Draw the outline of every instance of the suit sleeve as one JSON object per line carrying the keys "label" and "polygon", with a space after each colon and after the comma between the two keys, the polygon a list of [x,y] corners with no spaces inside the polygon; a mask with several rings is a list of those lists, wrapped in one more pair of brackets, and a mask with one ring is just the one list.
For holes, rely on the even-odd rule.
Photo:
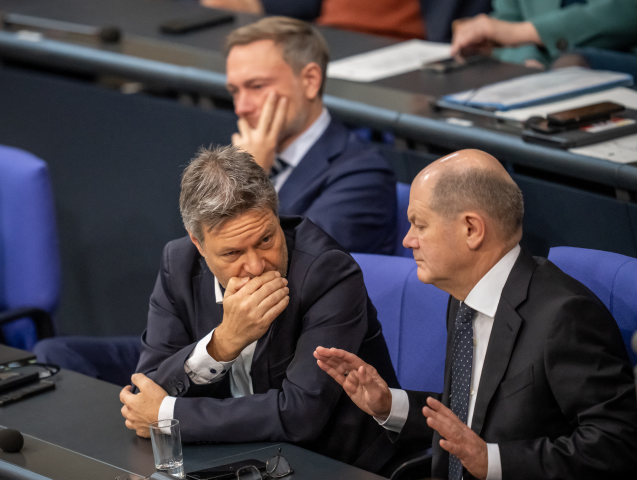
{"label": "suit sleeve", "polygon": [[[184,364],[197,345],[192,334],[181,319],[184,315],[170,295],[170,284],[169,259],[171,250],[169,245],[164,249],[160,269],[153,292],[150,299],[147,327],[142,336],[142,351],[136,371],[145,374],[165,389],[169,395],[174,396],[180,395],[187,390],[190,380],[184,368]],[[195,388],[200,395],[202,388],[209,394],[217,388],[218,384],[215,383]]]}
{"label": "suit sleeve", "polygon": [[268,15],[279,15],[291,17],[307,21],[311,21],[317,18],[321,12],[322,0],[260,0],[263,6],[265,11]]}
{"label": "suit sleeve", "polygon": [[238,398],[178,398],[175,405],[175,418],[179,420],[184,441],[214,441],[231,442],[276,441],[301,442],[314,440],[320,434],[342,394],[342,388],[318,367],[312,353],[317,346],[337,347],[357,353],[367,332],[367,296],[360,269],[350,256],[341,251],[329,251],[314,259],[297,291],[302,303],[303,317],[289,320],[302,323],[293,360],[284,372],[285,376],[280,389],[271,389],[266,392]]}
{"label": "suit sleeve", "polygon": [[566,40],[568,49],[584,46],[594,40],[596,47],[606,49],[625,49],[637,45],[637,2],[622,0],[589,0],[585,3],[575,3],[554,12],[528,19],[535,27],[546,48],[553,58],[564,52],[558,48],[558,44]]}
{"label": "suit sleeve", "polygon": [[587,297],[573,297],[558,308],[545,341],[545,369],[548,381],[556,401],[565,418],[575,427],[571,435],[554,438],[541,438],[499,443],[502,464],[503,478],[530,479],[587,478],[625,478],[626,473],[637,468],[637,407],[633,375],[619,331],[611,315],[597,303]]}
{"label": "suit sleeve", "polygon": [[365,149],[360,155],[358,161],[350,163],[330,179],[325,188],[304,214],[336,240],[349,252],[366,253],[393,254],[396,234],[396,185],[394,177],[384,160],[371,150]]}

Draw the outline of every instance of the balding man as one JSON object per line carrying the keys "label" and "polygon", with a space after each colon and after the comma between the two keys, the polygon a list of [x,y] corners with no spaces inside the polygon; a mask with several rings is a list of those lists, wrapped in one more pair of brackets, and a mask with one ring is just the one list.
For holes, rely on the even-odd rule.
{"label": "balding man", "polygon": [[414,251],[419,279],[451,294],[447,315],[448,337],[443,394],[389,389],[376,370],[349,352],[319,347],[315,353],[319,366],[335,379],[359,407],[388,429],[393,442],[433,441],[433,477],[447,479],[575,479],[624,478],[637,472],[637,405],[633,383],[633,376],[618,328],[610,313],[591,291],[544,259],[535,259],[517,245],[522,235],[523,202],[520,190],[496,159],[477,150],[466,150],[446,156],[423,170],[413,182],[408,213],[411,226],[403,244]]}

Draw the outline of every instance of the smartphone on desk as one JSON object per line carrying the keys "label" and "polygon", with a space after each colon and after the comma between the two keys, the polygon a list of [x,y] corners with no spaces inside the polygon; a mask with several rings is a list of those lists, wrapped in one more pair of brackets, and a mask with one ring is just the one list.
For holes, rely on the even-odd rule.
{"label": "smartphone on desk", "polygon": [[424,63],[421,68],[424,70],[431,71],[437,73],[447,73],[472,65],[483,63],[491,58],[483,55],[472,55],[465,57],[454,57],[428,63]]}
{"label": "smartphone on desk", "polygon": [[186,480],[227,480],[236,479],[236,471],[247,466],[255,466],[259,471],[264,472],[266,468],[266,464],[264,462],[254,459],[250,459],[201,470],[190,473],[186,473]]}

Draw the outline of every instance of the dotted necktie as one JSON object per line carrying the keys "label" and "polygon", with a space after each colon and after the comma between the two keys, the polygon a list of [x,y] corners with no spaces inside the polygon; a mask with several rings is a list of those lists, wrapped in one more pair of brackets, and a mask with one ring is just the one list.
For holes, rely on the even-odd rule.
{"label": "dotted necktie", "polygon": [[[467,424],[470,392],[473,354],[473,326],[472,321],[476,313],[476,311],[462,302],[457,314],[455,324],[455,334],[453,348],[452,377],[450,400],[450,406],[452,411],[463,423]],[[449,480],[462,480],[462,465],[459,459],[454,455],[450,454],[449,459]]]}
{"label": "dotted necktie", "polygon": [[272,179],[274,178],[285,170],[289,165],[283,160],[277,157],[276,156],[273,166],[272,166],[269,174],[269,178]]}

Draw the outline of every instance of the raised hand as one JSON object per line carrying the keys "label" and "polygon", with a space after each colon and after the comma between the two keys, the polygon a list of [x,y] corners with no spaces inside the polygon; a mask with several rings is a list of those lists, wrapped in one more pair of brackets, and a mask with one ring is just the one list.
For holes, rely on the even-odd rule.
{"label": "raised hand", "polygon": [[262,275],[251,279],[245,278],[232,278],[228,283],[223,302],[224,314],[222,322],[216,329],[207,347],[208,352],[216,361],[229,361],[235,359],[244,348],[260,338],[266,332],[270,325],[287,306],[289,302],[289,289],[287,285],[288,281],[277,271],[269,271]]}
{"label": "raised hand", "polygon": [[232,134],[232,144],[246,151],[252,155],[257,163],[268,173],[273,166],[276,154],[276,150],[285,120],[288,103],[286,97],[280,97],[272,91],[268,96],[265,102],[256,127],[252,128],[249,123],[245,118],[238,119],[238,125],[239,133]]}
{"label": "raised hand", "polygon": [[392,398],[391,393],[386,383],[380,376],[375,368],[367,364],[354,354],[335,348],[325,348],[318,346],[314,353],[318,366],[338,382],[357,406],[370,415],[385,420],[391,412]]}
{"label": "raised hand", "polygon": [[423,413],[427,419],[427,424],[444,438],[440,442],[440,446],[451,454],[456,455],[466,469],[474,476],[479,479],[486,479],[488,468],[488,455],[487,444],[449,409],[432,397],[428,397],[427,404],[423,409]]}

